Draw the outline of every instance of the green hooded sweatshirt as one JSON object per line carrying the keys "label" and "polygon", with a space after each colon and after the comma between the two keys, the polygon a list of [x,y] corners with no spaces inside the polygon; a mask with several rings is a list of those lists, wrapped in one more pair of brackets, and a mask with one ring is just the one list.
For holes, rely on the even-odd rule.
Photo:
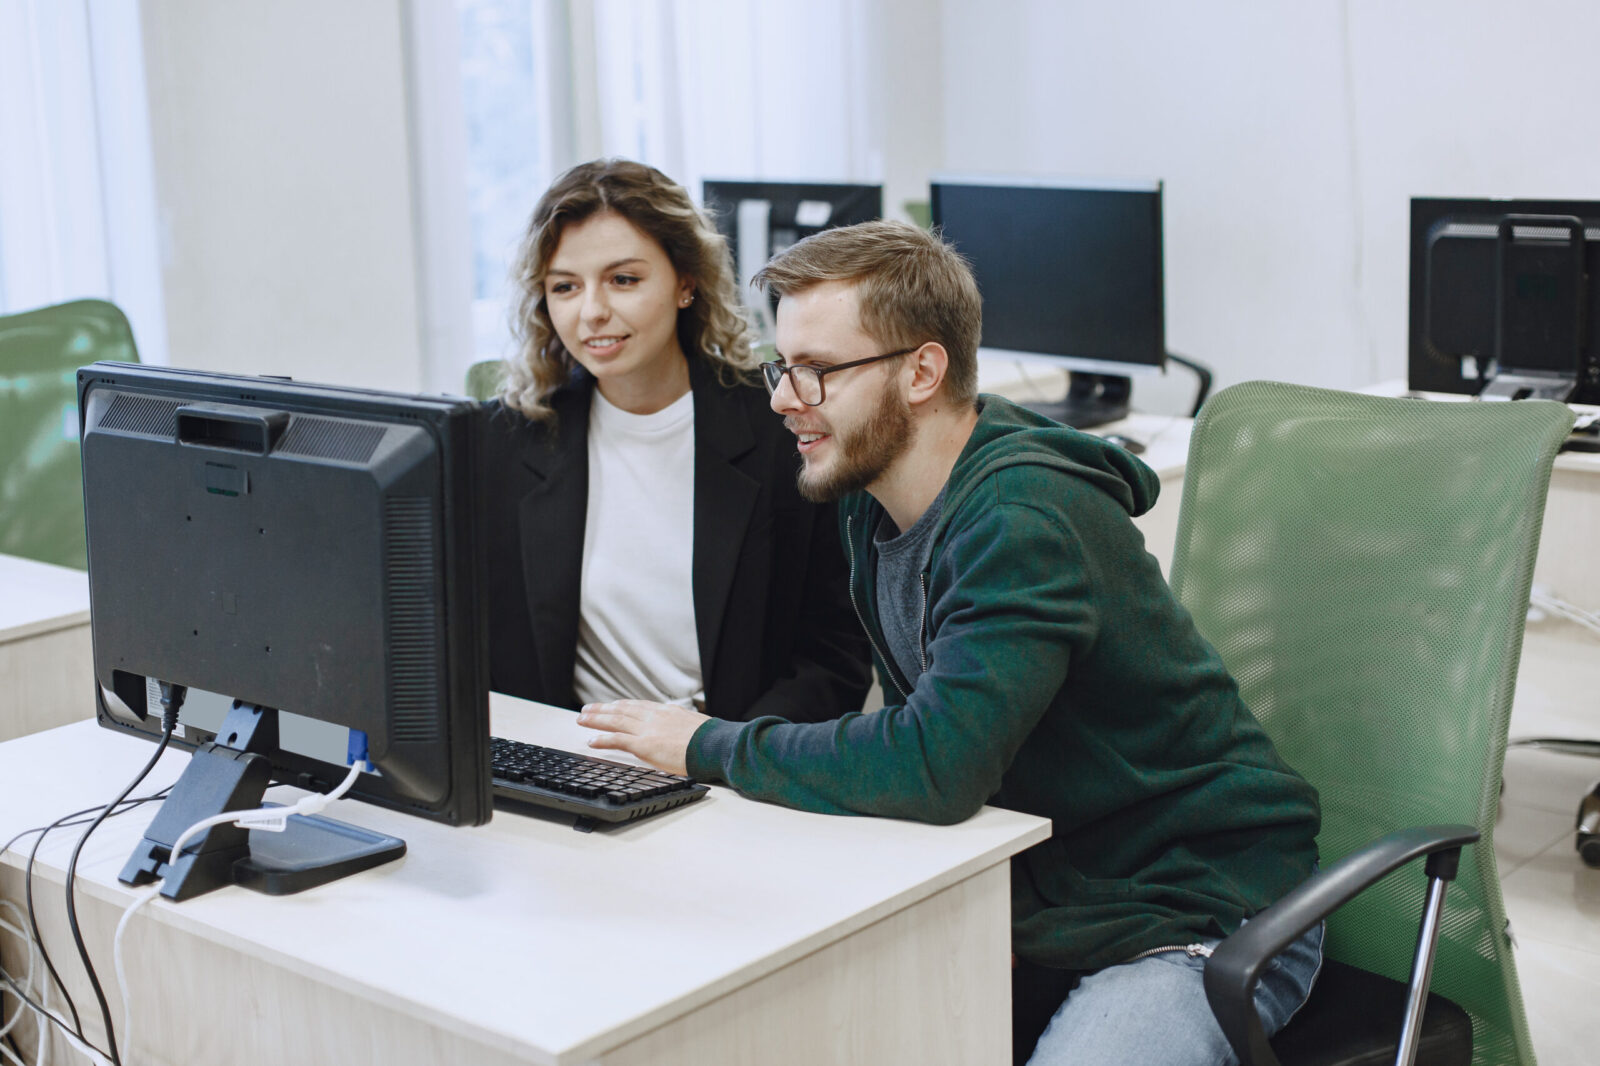
{"label": "green hooded sweatshirt", "polygon": [[725,782],[748,796],[815,812],[883,815],[950,825],[988,803],[1052,819],[1052,836],[1012,861],[1013,947],[1020,958],[1054,968],[1092,971],[1146,951],[1224,935],[1311,874],[1320,815],[1315,790],[1279,758],[1215,652],[1174,597],[1131,519],[1154,504],[1160,481],[1126,450],[985,395],[975,430],[952,471],[923,579],[925,670],[911,687],[889,659],[876,610],[876,557],[871,538],[884,509],[866,493],[846,497],[839,511],[851,567],[851,596],[872,640],[888,706],[814,725],[773,719],[705,722],[691,738],[686,765],[696,779]]}

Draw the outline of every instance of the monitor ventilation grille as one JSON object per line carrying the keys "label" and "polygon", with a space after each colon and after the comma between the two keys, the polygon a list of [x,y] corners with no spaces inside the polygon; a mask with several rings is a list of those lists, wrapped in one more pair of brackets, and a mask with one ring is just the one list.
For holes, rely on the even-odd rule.
{"label": "monitor ventilation grille", "polygon": [[386,429],[382,426],[307,416],[295,416],[273,452],[284,453],[356,463],[368,463],[383,438]]}
{"label": "monitor ventilation grille", "polygon": [[181,403],[132,393],[120,393],[114,397],[99,424],[100,429],[170,438],[176,436],[176,412]]}
{"label": "monitor ventilation grille", "polygon": [[387,589],[388,644],[390,660],[391,739],[396,742],[435,742],[440,739],[437,711],[441,702],[437,662],[441,645],[436,618],[435,555],[432,509],[427,498],[394,498],[385,501],[384,543]]}

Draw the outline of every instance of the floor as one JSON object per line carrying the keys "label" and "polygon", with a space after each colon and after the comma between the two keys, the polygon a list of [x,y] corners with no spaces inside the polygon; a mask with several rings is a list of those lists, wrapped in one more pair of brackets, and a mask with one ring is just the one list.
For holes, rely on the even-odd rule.
{"label": "floor", "polygon": [[[1600,869],[1585,867],[1575,850],[1573,829],[1578,802],[1600,779],[1600,759],[1514,747],[1507,754],[1501,813],[1494,840],[1506,908],[1516,945],[1515,956],[1533,1043],[1542,1066],[1576,1066],[1600,1061],[1594,1018],[1600,1005]],[[1600,738],[1600,637],[1566,621],[1530,619],[1511,722],[1511,738],[1539,736]]]}

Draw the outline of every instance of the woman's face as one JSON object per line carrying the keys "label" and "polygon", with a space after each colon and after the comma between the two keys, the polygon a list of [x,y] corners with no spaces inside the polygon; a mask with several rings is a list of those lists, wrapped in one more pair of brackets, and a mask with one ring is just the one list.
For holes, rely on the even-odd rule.
{"label": "woman's face", "polygon": [[692,298],[693,282],[679,277],[659,243],[621,216],[608,210],[568,226],[562,234],[543,282],[546,304],[554,330],[568,352],[597,379],[599,389],[608,401],[634,413],[650,413],[666,406],[688,391],[687,363],[677,337],[677,314]]}

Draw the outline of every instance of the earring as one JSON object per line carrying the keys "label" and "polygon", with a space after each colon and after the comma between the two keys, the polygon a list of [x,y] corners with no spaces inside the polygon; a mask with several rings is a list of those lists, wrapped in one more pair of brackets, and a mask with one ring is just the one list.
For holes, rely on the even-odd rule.
{"label": "earring", "polygon": [[694,298],[693,293],[684,297],[680,302],[680,308],[687,308],[692,303]]}

